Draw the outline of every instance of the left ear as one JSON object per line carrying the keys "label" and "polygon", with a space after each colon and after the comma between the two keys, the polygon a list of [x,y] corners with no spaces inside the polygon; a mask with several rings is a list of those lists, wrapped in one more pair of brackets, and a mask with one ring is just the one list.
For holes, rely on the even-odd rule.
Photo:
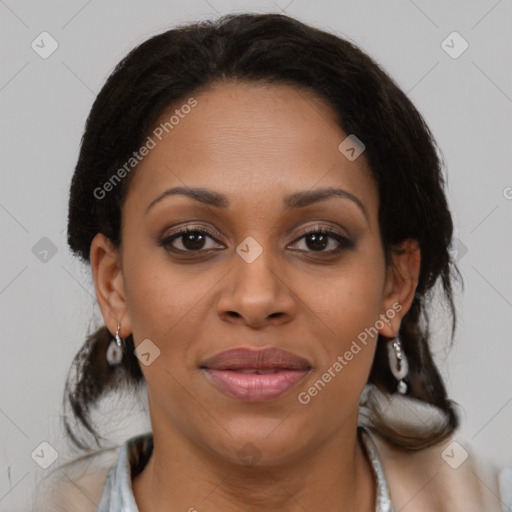
{"label": "left ear", "polygon": [[[419,244],[417,240],[413,239],[408,239],[392,247],[392,257],[393,263],[389,263],[384,289],[382,307],[381,313],[388,317],[390,322],[384,322],[384,327],[378,332],[385,337],[389,338],[393,338],[398,334],[400,326],[401,320],[410,308],[412,304],[418,282],[421,258]],[[393,315],[389,314],[393,311]]]}

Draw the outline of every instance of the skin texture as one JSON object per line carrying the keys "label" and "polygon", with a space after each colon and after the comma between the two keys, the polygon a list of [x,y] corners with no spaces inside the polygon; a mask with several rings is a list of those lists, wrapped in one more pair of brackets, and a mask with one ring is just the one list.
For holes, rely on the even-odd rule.
{"label": "skin texture", "polygon": [[[379,196],[363,154],[351,162],[337,149],[345,137],[327,103],[306,91],[283,85],[225,82],[194,95],[198,105],[139,163],[122,210],[122,244],[118,251],[103,234],[97,234],[91,246],[91,262],[99,304],[107,326],[114,334],[119,320],[122,338],[133,332],[135,346],[149,338],[161,352],[150,366],[141,365],[147,384],[155,450],[145,469],[132,483],[140,511],[232,511],[375,510],[375,482],[356,435],[359,400],[372,366],[377,335],[306,405],[298,402],[298,392],[305,391],[349,348],[358,335],[399,303],[403,307],[387,322],[381,322],[379,332],[388,339],[397,335],[401,319],[412,303],[420,267],[419,245],[413,240],[405,241],[403,254],[394,256],[395,267],[386,268],[378,222]],[[199,366],[208,357],[237,346],[283,348],[307,359],[313,368],[296,388],[269,402],[245,403],[222,394],[210,383]],[[177,254],[166,250],[158,242],[186,225],[203,227],[211,233],[198,253]],[[301,208],[285,208],[283,197],[294,192],[316,190],[328,187],[340,188],[360,198],[366,214],[349,198],[332,197]],[[169,195],[146,212],[149,204],[169,188],[178,186],[208,188],[228,196],[229,208],[208,206],[183,195]],[[332,237],[321,247],[300,231],[320,226],[330,228],[353,243],[334,255],[325,253],[340,246]],[[264,251],[250,264],[235,251],[246,237],[253,237]],[[245,465],[237,453],[251,443],[260,457],[254,465]],[[177,250],[197,247],[185,236],[171,242]],[[177,105],[161,116],[167,120]]]}

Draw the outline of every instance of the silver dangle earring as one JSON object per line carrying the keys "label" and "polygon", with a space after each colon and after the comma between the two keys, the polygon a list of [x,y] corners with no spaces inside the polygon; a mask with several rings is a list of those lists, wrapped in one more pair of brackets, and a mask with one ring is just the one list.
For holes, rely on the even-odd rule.
{"label": "silver dangle earring", "polygon": [[122,359],[122,348],[121,339],[119,335],[119,331],[120,327],[119,322],[118,324],[115,339],[111,341],[107,351],[106,356],[109,365],[114,366],[119,365]]}
{"label": "silver dangle earring", "polygon": [[397,389],[398,393],[405,395],[408,390],[408,386],[404,379],[408,373],[408,362],[402,347],[399,337],[398,336],[387,342],[388,357],[390,369],[393,375],[398,381]]}

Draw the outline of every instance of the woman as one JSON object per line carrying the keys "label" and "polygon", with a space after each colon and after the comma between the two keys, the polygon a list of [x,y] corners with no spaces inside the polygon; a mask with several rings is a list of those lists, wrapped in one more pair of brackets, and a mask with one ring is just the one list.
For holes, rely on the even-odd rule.
{"label": "woman", "polygon": [[[88,120],[70,192],[68,244],[91,268],[105,326],[89,337],[75,360],[66,391],[76,417],[98,439],[88,411],[106,392],[128,385],[147,386],[151,432],[127,440],[112,462],[88,476],[68,478],[55,492],[53,510],[148,511],[437,511],[506,511],[512,486],[507,472],[484,466],[452,437],[460,421],[429,351],[428,304],[435,283],[441,284],[455,324],[451,279],[458,272],[449,252],[453,226],[444,191],[444,181],[433,137],[412,103],[375,62],[349,42],[280,14],[240,14],[170,30],[141,44],[119,63],[96,99]],[[83,446],[73,430],[66,424],[71,440]]]}

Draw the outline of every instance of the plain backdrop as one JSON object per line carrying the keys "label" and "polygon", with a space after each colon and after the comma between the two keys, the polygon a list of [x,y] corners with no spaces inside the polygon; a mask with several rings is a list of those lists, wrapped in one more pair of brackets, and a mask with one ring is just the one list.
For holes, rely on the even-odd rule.
{"label": "plain backdrop", "polygon": [[[461,405],[463,426],[458,436],[500,465],[512,465],[511,427],[512,423],[512,265],[512,175],[511,170],[512,114],[512,38],[511,34],[512,4],[511,0],[453,1],[399,0],[387,1],[305,0],[257,1],[197,0],[177,1],[26,1],[0,0],[1,68],[0,72],[1,146],[0,218],[1,232],[0,301],[1,312],[0,507],[2,511],[19,510],[44,471],[31,456],[46,441],[59,453],[59,463],[67,458],[68,446],[60,425],[64,381],[72,359],[90,330],[100,323],[90,271],[72,257],[66,243],[68,189],[76,161],[85,120],[94,99],[113,67],[130,49],[147,38],[177,24],[209,18],[236,11],[283,12],[318,27],[349,38],[379,62],[411,98],[428,123],[442,151],[446,166],[449,200],[455,225],[457,259],[465,282],[465,293],[457,295],[459,322],[452,350],[448,349],[449,333],[443,308],[439,305],[433,347],[451,397]],[[147,428],[147,419],[113,402],[112,424],[103,430],[119,442]],[[59,47],[45,59],[30,45],[44,37],[47,51],[54,42],[41,32],[47,32]]]}

